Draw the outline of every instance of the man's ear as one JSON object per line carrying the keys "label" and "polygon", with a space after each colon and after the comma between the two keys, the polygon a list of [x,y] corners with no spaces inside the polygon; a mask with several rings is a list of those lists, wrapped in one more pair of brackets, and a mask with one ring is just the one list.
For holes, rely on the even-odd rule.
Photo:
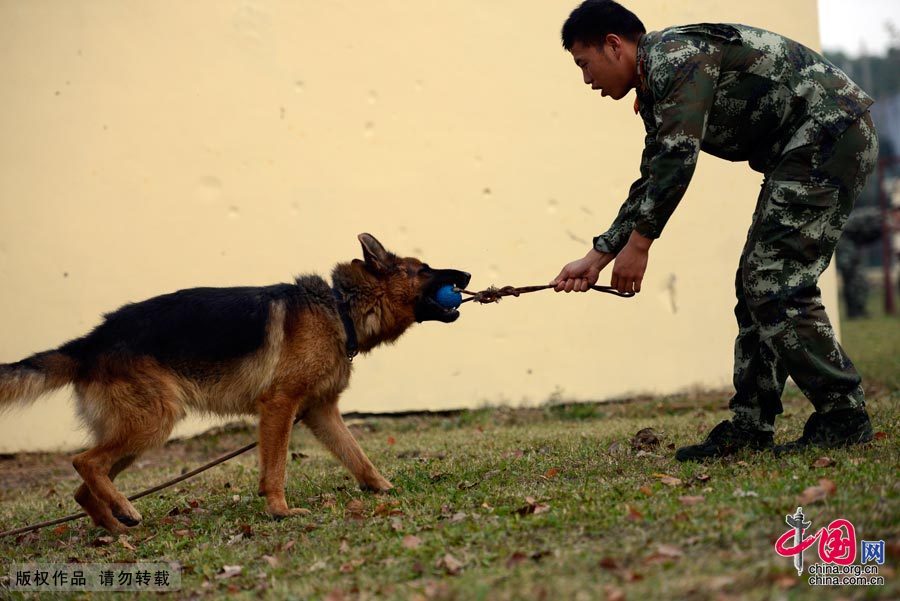
{"label": "man's ear", "polygon": [[366,264],[377,272],[388,272],[392,262],[390,254],[376,238],[370,234],[366,233],[361,233],[358,238],[362,246],[363,254]]}
{"label": "man's ear", "polygon": [[613,54],[616,58],[620,57],[622,49],[622,39],[618,35],[614,34],[607,34],[604,41],[606,45],[608,45]]}

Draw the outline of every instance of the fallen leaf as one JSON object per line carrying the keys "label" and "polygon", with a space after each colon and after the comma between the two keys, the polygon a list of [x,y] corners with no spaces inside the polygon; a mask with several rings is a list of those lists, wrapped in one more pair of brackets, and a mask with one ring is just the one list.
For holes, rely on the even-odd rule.
{"label": "fallen leaf", "polygon": [[187,529],[183,529],[181,530],[177,530],[173,532],[174,535],[178,537],[190,537],[192,533],[191,534],[191,530]]}
{"label": "fallen leaf", "polygon": [[233,577],[242,573],[243,567],[239,565],[224,565],[221,570],[216,576],[217,579],[225,579]]}
{"label": "fallen leaf", "polygon": [[450,518],[450,522],[453,523],[457,523],[462,521],[466,519],[467,515],[465,512],[457,512]]}
{"label": "fallen leaf", "polygon": [[456,575],[461,571],[463,564],[453,556],[448,553],[438,560],[436,567],[442,568],[450,575]]}
{"label": "fallen leaf", "polygon": [[657,547],[657,553],[660,555],[665,557],[678,558],[682,557],[684,554],[682,550],[678,547],[673,545],[665,544],[659,544]]}
{"label": "fallen leaf", "polygon": [[699,474],[694,477],[697,481],[702,482],[706,482],[710,480],[710,476],[707,474]]}
{"label": "fallen leaf", "polygon": [[611,455],[616,455],[624,453],[625,449],[621,443],[616,441],[609,445],[607,452]]}
{"label": "fallen leaf", "polygon": [[345,519],[360,520],[365,519],[365,504],[360,500],[350,500],[345,507]]}
{"label": "fallen leaf", "polygon": [[373,515],[378,516],[403,515],[403,512],[396,508],[399,504],[399,500],[394,500],[385,503],[381,503],[374,509]]}
{"label": "fallen leaf", "polygon": [[57,526],[53,531],[54,535],[58,536],[62,536],[68,533],[69,529],[69,525],[64,524]]}
{"label": "fallen leaf", "polygon": [[349,552],[350,551],[350,547],[348,541],[345,539],[341,541],[341,544],[339,548],[340,552],[345,554]]}
{"label": "fallen leaf", "polygon": [[126,536],[127,535],[120,535],[118,540],[121,545],[125,548],[132,551],[134,551],[137,549],[132,545],[131,545]]}
{"label": "fallen leaf", "polygon": [[683,505],[690,506],[696,505],[703,502],[706,498],[703,496],[682,496],[678,499]]}
{"label": "fallen leaf", "polygon": [[311,565],[308,569],[309,572],[319,571],[324,569],[328,566],[323,560],[319,560]]}
{"label": "fallen leaf", "polygon": [[512,554],[506,561],[506,568],[510,569],[514,568],[528,559],[528,557],[526,554],[517,551]]}
{"label": "fallen leaf", "polygon": [[340,566],[340,571],[343,573],[350,573],[354,572],[356,568],[363,564],[365,560],[361,558],[357,558]]}
{"label": "fallen leaf", "polygon": [[649,497],[649,496],[653,496],[653,490],[648,485],[644,485],[639,488],[639,491],[645,495]]}
{"label": "fallen leaf", "polygon": [[226,543],[227,547],[235,544],[243,540],[244,536],[242,533],[238,533],[230,538]]}
{"label": "fallen leaf", "polygon": [[419,547],[422,542],[420,538],[414,535],[405,535],[402,540],[402,546],[407,549],[415,549]]}
{"label": "fallen leaf", "polygon": [[195,499],[191,499],[188,503],[191,508],[197,508],[201,505],[200,504],[199,500]]}
{"label": "fallen leaf", "polygon": [[626,505],[626,510],[627,514],[626,516],[626,520],[631,521],[639,521],[643,520],[643,515],[636,509],[630,505]]}
{"label": "fallen leaf", "polygon": [[558,469],[556,468],[551,468],[547,470],[547,471],[544,475],[547,479],[554,478],[558,473]]}
{"label": "fallen leaf", "polygon": [[277,557],[268,555],[263,555],[263,560],[267,562],[272,568],[276,568],[280,565],[280,561]]}
{"label": "fallen leaf", "polygon": [[105,546],[113,543],[114,539],[110,536],[101,536],[96,539],[92,542],[92,546],[98,547],[101,546]]}
{"label": "fallen leaf", "polygon": [[390,445],[395,445],[396,443],[396,439],[392,436],[388,436],[387,440],[387,444]]}
{"label": "fallen leaf", "polygon": [[293,548],[296,543],[296,541],[294,540],[290,540],[287,542],[282,546],[281,547],[281,551],[284,552],[288,551],[292,548]]}
{"label": "fallen leaf", "polygon": [[631,442],[632,447],[636,450],[643,450],[647,451],[655,448],[660,445],[660,436],[651,428],[644,428],[635,434]]}
{"label": "fallen leaf", "polygon": [[651,457],[658,458],[661,456],[655,453],[643,450],[639,450],[635,455],[635,457],[639,458],[644,457]]}
{"label": "fallen leaf", "polygon": [[879,441],[884,439],[887,438],[887,433],[882,431],[881,431],[874,433],[874,440],[879,440]]}
{"label": "fallen leaf", "polygon": [[29,532],[17,536],[15,540],[16,544],[22,545],[23,544],[29,544],[37,540],[38,536],[35,532]]}
{"label": "fallen leaf", "polygon": [[610,557],[605,557],[600,560],[599,565],[601,568],[609,570],[616,570],[620,567],[618,563],[614,558]]}
{"label": "fallen leaf", "polygon": [[835,461],[829,457],[825,456],[819,458],[813,462],[812,467],[819,468],[831,467],[835,465]]}
{"label": "fallen leaf", "polygon": [[682,484],[682,480],[666,474],[654,474],[654,478],[655,477],[659,478],[661,483],[671,487],[679,486]]}
{"label": "fallen leaf", "polygon": [[812,486],[805,489],[797,498],[797,503],[802,506],[804,506],[824,500],[828,495],[826,490],[820,486]]}
{"label": "fallen leaf", "polygon": [[550,505],[539,503],[531,496],[525,498],[526,505],[516,510],[516,513],[520,515],[538,514],[546,512],[550,510]]}

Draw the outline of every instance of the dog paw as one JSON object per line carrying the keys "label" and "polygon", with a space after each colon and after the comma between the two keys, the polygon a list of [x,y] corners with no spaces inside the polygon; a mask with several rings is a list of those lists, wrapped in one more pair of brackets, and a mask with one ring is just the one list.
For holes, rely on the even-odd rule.
{"label": "dog paw", "polygon": [[140,524],[142,520],[141,514],[129,503],[129,506],[120,508],[113,509],[112,514],[115,519],[123,525],[129,528],[132,528]]}
{"label": "dog paw", "polygon": [[368,492],[381,493],[385,493],[393,489],[394,487],[390,482],[382,478],[382,479],[369,483],[360,484],[361,489]]}
{"label": "dog paw", "polygon": [[288,508],[283,510],[273,511],[269,512],[275,520],[281,520],[292,516],[301,515],[308,515],[312,513],[309,509],[301,508]]}

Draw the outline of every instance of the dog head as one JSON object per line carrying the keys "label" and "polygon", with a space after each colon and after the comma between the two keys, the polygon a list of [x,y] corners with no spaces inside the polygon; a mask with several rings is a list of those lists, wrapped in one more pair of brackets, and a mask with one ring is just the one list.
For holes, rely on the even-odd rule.
{"label": "dog head", "polygon": [[436,269],[417,258],[411,257],[401,258],[386,250],[382,244],[372,235],[364,233],[358,237],[362,246],[365,269],[384,283],[383,289],[386,301],[393,307],[411,309],[415,322],[431,321],[454,322],[459,316],[459,311],[454,308],[445,308],[435,300],[436,291],[447,284],[462,288],[466,287],[472,277],[469,273],[453,269]]}
{"label": "dog head", "polygon": [[395,339],[414,323],[427,321],[454,322],[460,315],[458,309],[442,307],[435,299],[436,290],[448,284],[462,288],[468,285],[471,277],[467,272],[451,269],[435,269],[417,258],[398,256],[390,252],[372,235],[364,233],[358,236],[362,249],[363,259],[355,259],[350,263],[339,264],[333,272],[333,281],[350,303],[354,322],[360,337],[360,345],[362,349]]}

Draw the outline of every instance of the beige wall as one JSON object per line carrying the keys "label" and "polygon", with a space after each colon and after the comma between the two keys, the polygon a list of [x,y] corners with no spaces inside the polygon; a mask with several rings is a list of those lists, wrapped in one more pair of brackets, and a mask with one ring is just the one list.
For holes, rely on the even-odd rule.
{"label": "beige wall", "polygon": [[[11,362],[84,333],[120,304],[185,287],[268,284],[306,272],[328,273],[335,262],[359,255],[356,234],[369,230],[397,253],[421,255],[433,265],[463,268],[474,274],[472,287],[547,283],[564,263],[585,253],[592,237],[607,227],[637,173],[643,129],[628,100],[617,104],[589,92],[558,40],[560,26],[576,1],[370,2],[0,0],[0,361]],[[417,325],[398,345],[359,359],[342,410],[379,411],[543,402],[555,393],[564,399],[591,400],[636,393],[668,393],[692,386],[725,387],[731,382],[733,275],[761,178],[746,167],[703,156],[686,199],[653,249],[643,293],[631,301],[606,296],[541,293],[491,306],[466,306],[458,323]],[[644,1],[629,3],[651,29],[684,22],[734,21],[775,29],[816,48],[818,42],[815,1],[761,0],[753,3]],[[86,440],[75,424],[69,390],[0,416],[0,451],[79,446]],[[823,277],[827,306],[836,308],[834,275]],[[203,424],[191,421],[176,432],[194,431]]]}

